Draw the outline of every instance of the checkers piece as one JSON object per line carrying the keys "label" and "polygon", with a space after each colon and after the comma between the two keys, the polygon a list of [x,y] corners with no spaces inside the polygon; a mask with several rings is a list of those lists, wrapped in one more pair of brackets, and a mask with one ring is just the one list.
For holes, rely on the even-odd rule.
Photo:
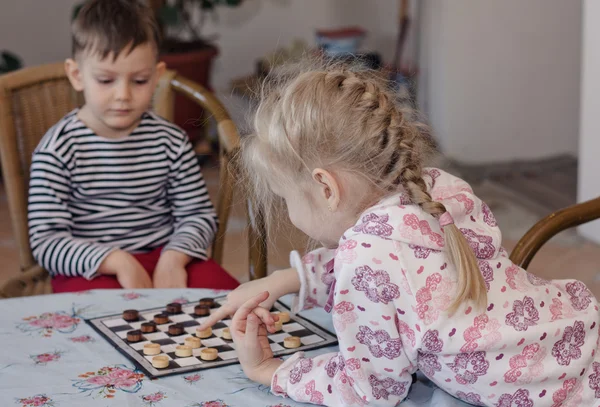
{"label": "checkers piece", "polygon": [[198,316],[205,316],[210,315],[210,306],[206,305],[201,305],[199,304],[194,307],[194,314]]}
{"label": "checkers piece", "polygon": [[232,340],[232,336],[230,330],[230,328],[223,328],[221,335],[222,338],[228,340]]}
{"label": "checkers piece", "polygon": [[141,324],[141,332],[144,333],[152,333],[156,331],[157,329],[156,323],[154,322],[146,322]]}
{"label": "checkers piece", "polygon": [[136,310],[131,309],[123,311],[123,313],[122,317],[125,321],[129,322],[133,322],[138,321],[139,317],[139,312]]}
{"label": "checkers piece", "polygon": [[165,355],[161,355],[157,356],[152,357],[152,366],[158,369],[163,369],[168,367],[169,363],[169,357]]}
{"label": "checkers piece", "polygon": [[209,327],[209,328],[202,330],[200,330],[196,329],[196,334],[198,338],[205,339],[210,337],[211,335],[212,337],[212,328]]}
{"label": "checkers piece", "polygon": [[169,314],[178,314],[182,312],[182,305],[179,303],[169,303],[168,305],[167,303],[166,312]]}
{"label": "checkers piece", "polygon": [[168,314],[164,313],[159,313],[161,314],[156,314],[153,319],[156,324],[160,325],[165,324],[169,322],[169,318]]}
{"label": "checkers piece", "polygon": [[127,341],[132,343],[139,342],[142,338],[142,332],[139,330],[134,330],[127,332]]}
{"label": "checkers piece", "polygon": [[297,348],[301,346],[301,341],[299,337],[294,336],[290,336],[285,338],[284,339],[284,347],[287,348]]}
{"label": "checkers piece", "polygon": [[168,331],[169,335],[176,336],[182,335],[184,332],[184,327],[183,325],[179,323],[174,323],[176,324],[173,324],[168,327]]}
{"label": "checkers piece", "polygon": [[178,357],[191,357],[192,355],[192,349],[190,346],[184,345],[178,345],[175,350],[175,355]]}
{"label": "checkers piece", "polygon": [[209,308],[213,308],[215,306],[215,302],[213,298],[203,298],[199,300],[199,305],[205,305],[211,307]]}
{"label": "checkers piece", "polygon": [[156,343],[148,343],[144,345],[143,349],[143,353],[146,355],[156,355],[160,354],[161,350],[161,348],[160,344]]}
{"label": "checkers piece", "polygon": [[290,314],[287,312],[281,312],[277,314],[275,314],[279,316],[279,322],[281,322],[283,324],[288,323],[290,320]]}
{"label": "checkers piece", "polygon": [[189,337],[185,339],[185,345],[191,347],[192,349],[196,349],[201,347],[201,341],[199,338],[195,337]]}
{"label": "checkers piece", "polygon": [[218,355],[218,353],[217,349],[211,348],[206,348],[201,350],[200,354],[200,358],[203,360],[209,361],[217,359]]}

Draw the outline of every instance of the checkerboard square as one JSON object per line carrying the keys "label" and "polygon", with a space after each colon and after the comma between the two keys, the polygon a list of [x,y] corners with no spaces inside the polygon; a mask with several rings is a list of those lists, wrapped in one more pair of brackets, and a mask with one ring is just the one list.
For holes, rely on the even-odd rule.
{"label": "checkerboard square", "polygon": [[303,345],[310,345],[324,341],[324,339],[319,336],[315,334],[304,337],[300,338]]}
{"label": "checkerboard square", "polygon": [[132,327],[130,328],[136,330],[140,329],[143,322],[141,321],[137,322],[135,322],[128,324]]}
{"label": "checkerboard square", "polygon": [[292,336],[296,336],[302,338],[313,334],[314,333],[307,329],[302,328],[304,329],[292,331],[288,331],[288,333]]}
{"label": "checkerboard square", "polygon": [[291,323],[285,324],[282,326],[282,330],[285,332],[290,332],[303,330],[304,328],[303,326],[295,322]]}
{"label": "checkerboard square", "polygon": [[187,357],[185,358],[180,358],[174,359],[174,363],[180,366],[184,367],[198,365],[202,364],[202,363],[198,358],[194,357]]}
{"label": "checkerboard square", "polygon": [[170,338],[165,338],[167,339],[159,339],[152,342],[157,343],[161,345],[161,346],[173,344],[175,344],[177,343]]}
{"label": "checkerboard square", "polygon": [[219,352],[219,357],[224,360],[227,360],[237,358],[237,352],[234,350],[230,351],[224,352]]}
{"label": "checkerboard square", "polygon": [[135,350],[143,350],[144,345],[151,342],[147,341],[141,341],[141,342],[130,344],[131,347]]}
{"label": "checkerboard square", "polygon": [[145,313],[141,314],[143,318],[147,320],[148,321],[153,321],[155,315],[161,313],[160,311],[157,311],[153,312]]}
{"label": "checkerboard square", "polygon": [[212,337],[205,339],[201,339],[202,345],[206,347],[214,347],[224,345],[225,343],[221,338],[217,337]]}
{"label": "checkerboard square", "polygon": [[185,341],[185,339],[190,337],[193,335],[185,334],[184,335],[173,337],[171,338],[175,341],[180,344],[183,344]]}
{"label": "checkerboard square", "polygon": [[172,323],[167,323],[169,324],[162,324],[157,326],[158,330],[162,332],[167,332],[170,325],[172,325]]}
{"label": "checkerboard square", "polygon": [[164,353],[174,353],[176,348],[177,344],[169,344],[161,346],[161,351]]}
{"label": "checkerboard square", "polygon": [[271,343],[270,346],[273,352],[281,351],[286,349],[277,343]]}
{"label": "checkerboard square", "polygon": [[144,336],[147,340],[152,341],[163,339],[167,339],[168,337],[168,335],[166,333],[162,332],[156,332],[152,333],[144,334]]}
{"label": "checkerboard square", "polygon": [[171,317],[170,318],[172,322],[176,323],[180,323],[180,322],[193,320],[193,319],[190,315],[186,314],[178,314],[180,315],[175,315]]}
{"label": "checkerboard square", "polygon": [[110,328],[121,326],[128,325],[128,322],[121,318],[117,318],[117,319],[103,321],[104,325]]}
{"label": "checkerboard square", "polygon": [[270,335],[268,336],[271,341],[275,343],[283,343],[285,338],[291,336],[287,333],[286,332],[277,334]]}
{"label": "checkerboard square", "polygon": [[[123,331],[116,332],[116,333],[120,338],[125,339],[126,339],[128,331],[129,333],[130,331],[123,330]],[[127,343],[129,343],[128,341]]]}
{"label": "checkerboard square", "polygon": [[187,314],[192,314],[194,313],[194,309],[196,304],[193,304],[189,306],[182,307],[182,311]]}

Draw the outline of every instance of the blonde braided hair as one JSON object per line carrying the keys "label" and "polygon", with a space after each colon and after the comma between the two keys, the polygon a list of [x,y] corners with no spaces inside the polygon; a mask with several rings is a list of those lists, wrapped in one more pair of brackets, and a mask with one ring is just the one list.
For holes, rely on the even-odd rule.
{"label": "blonde braided hair", "polygon": [[[254,117],[254,133],[243,138],[241,163],[256,204],[260,207],[265,220],[269,220],[274,197],[270,190],[273,181],[283,185],[297,184],[310,179],[312,169],[319,167],[347,171],[368,180],[376,193],[365,197],[356,207],[357,214],[386,195],[404,189],[411,201],[436,219],[447,212],[443,204],[433,201],[423,177],[423,162],[434,147],[427,127],[417,120],[414,111],[398,103],[394,91],[378,73],[359,67],[306,58],[299,64],[287,65],[272,73],[262,84],[257,111]],[[475,256],[467,240],[453,223],[443,227],[446,244],[450,260],[458,272],[458,295],[449,310],[452,314],[463,302],[471,300],[479,307],[487,304],[487,294],[484,281]]]}

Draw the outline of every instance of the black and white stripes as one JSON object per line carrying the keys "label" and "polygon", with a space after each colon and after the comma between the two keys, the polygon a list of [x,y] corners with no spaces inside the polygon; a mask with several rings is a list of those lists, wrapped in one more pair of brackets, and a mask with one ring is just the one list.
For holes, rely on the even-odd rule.
{"label": "black and white stripes", "polygon": [[206,259],[206,251],[212,242],[217,226],[217,218],[191,145],[185,133],[177,127],[152,113],[145,113],[140,124],[128,137],[121,139],[108,139],[97,136],[77,118],[77,111],[73,111],[47,132],[34,153],[31,169],[29,196],[29,236],[35,260],[53,274],[92,278],[106,255],[117,248],[132,252],[146,251],[161,246],[183,252],[195,258]]}

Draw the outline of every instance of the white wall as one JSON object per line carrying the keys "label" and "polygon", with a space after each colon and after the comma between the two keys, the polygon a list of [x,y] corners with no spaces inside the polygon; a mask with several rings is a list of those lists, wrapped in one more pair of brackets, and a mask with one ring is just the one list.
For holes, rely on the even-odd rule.
{"label": "white wall", "polygon": [[563,153],[578,154],[581,1],[575,0],[423,0],[421,71],[421,99],[443,149],[450,157],[469,163],[543,157]]}
{"label": "white wall", "polygon": [[[579,158],[579,176],[578,195],[580,202],[600,196],[600,161],[598,157],[600,150],[600,121],[598,115],[600,111],[600,78],[598,74],[600,70],[600,26],[598,22],[600,18],[600,3],[596,0],[585,0],[583,8],[583,41],[581,95],[581,116]],[[600,220],[579,228],[581,233],[600,244]]]}
{"label": "white wall", "polygon": [[[239,8],[219,8],[219,20],[215,23],[208,21],[203,33],[209,35],[216,33],[219,37],[216,42],[221,51],[213,70],[213,83],[217,89],[223,90],[227,88],[231,79],[254,72],[256,59],[272,51],[279,46],[289,46],[295,38],[303,39],[310,45],[314,44],[314,31],[320,28],[332,28],[352,24],[359,24],[368,30],[369,34],[364,44],[366,49],[378,49],[389,60],[393,56],[397,19],[397,0],[284,0],[245,0]],[[8,49],[19,54],[27,65],[34,65],[62,60],[70,55],[69,22],[73,6],[78,0],[0,0],[0,49]]]}
{"label": "white wall", "polygon": [[364,40],[363,49],[379,50],[388,61],[393,57],[397,27],[397,0],[371,0],[367,2],[363,0],[246,0],[239,8],[219,8],[219,21],[215,24],[207,24],[206,34],[214,32],[218,34],[217,44],[221,50],[221,54],[216,63],[213,73],[213,82],[218,89],[225,89],[233,78],[254,72],[256,59],[269,53],[279,46],[289,46],[294,39],[302,39],[310,45],[314,44],[316,30],[323,28],[335,28],[354,24],[362,26],[368,31],[368,37]]}
{"label": "white wall", "polygon": [[0,50],[8,50],[19,55],[26,65],[35,65],[63,60],[70,54],[71,41],[70,34],[70,22],[73,6],[79,0],[0,0]]}

